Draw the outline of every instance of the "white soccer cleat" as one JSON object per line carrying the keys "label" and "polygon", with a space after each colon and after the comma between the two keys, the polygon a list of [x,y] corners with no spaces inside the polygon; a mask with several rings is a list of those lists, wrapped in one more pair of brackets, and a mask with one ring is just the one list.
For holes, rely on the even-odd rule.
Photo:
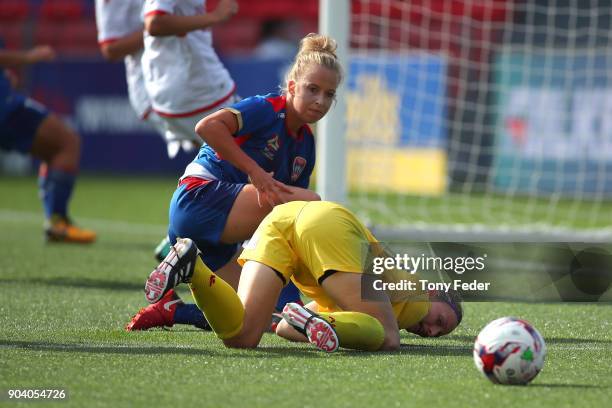
{"label": "white soccer cleat", "polygon": [[335,352],[339,347],[339,340],[336,332],[332,325],[318,315],[296,303],[287,303],[282,312],[283,318],[293,327],[308,338],[309,341],[319,349],[326,352]]}
{"label": "white soccer cleat", "polygon": [[184,239],[177,239],[177,241],[168,254],[155,270],[150,274],[145,284],[145,296],[147,301],[152,304],[158,302],[169,290],[175,288],[180,282],[189,283],[193,274],[199,251],[195,244],[191,239],[186,238]]}

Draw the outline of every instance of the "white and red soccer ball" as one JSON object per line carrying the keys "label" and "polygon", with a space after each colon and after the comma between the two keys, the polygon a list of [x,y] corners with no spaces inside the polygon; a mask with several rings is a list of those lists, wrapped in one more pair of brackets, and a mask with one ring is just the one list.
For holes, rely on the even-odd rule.
{"label": "white and red soccer ball", "polygon": [[477,367],[488,379],[497,384],[524,385],[534,379],[543,367],[546,354],[546,345],[540,333],[527,321],[514,317],[503,317],[493,321],[483,328],[476,339],[473,352],[474,361]]}

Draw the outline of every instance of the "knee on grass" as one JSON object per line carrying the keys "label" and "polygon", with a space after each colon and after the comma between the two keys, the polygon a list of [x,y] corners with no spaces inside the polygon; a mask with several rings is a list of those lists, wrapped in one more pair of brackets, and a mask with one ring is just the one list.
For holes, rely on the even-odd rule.
{"label": "knee on grass", "polygon": [[251,336],[240,335],[229,339],[224,339],[223,342],[226,347],[231,348],[252,349],[257,347],[260,342],[261,336],[255,336],[251,335]]}

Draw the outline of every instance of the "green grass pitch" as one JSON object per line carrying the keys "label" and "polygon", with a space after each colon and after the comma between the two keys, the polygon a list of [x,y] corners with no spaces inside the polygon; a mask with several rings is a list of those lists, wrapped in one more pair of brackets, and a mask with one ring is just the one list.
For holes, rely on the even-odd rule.
{"label": "green grass pitch", "polygon": [[[176,182],[172,179],[81,178],[71,207],[78,223],[97,230],[100,240],[92,246],[45,245],[41,237],[42,216],[34,178],[9,179],[0,177],[0,391],[0,406],[16,405],[6,399],[7,389],[58,388],[66,389],[70,398],[53,406],[190,407],[346,407],[446,406],[473,407],[596,407],[609,405],[612,394],[612,305],[588,304],[468,303],[464,323],[451,335],[438,339],[422,339],[403,333],[401,351],[394,353],[373,353],[342,351],[328,356],[304,344],[292,344],[266,333],[258,350],[227,350],[212,334],[185,327],[126,334],[122,328],[132,314],[145,304],[141,285],[155,264],[151,251],[165,232],[167,205]],[[530,321],[542,332],[550,351],[543,372],[527,387],[493,386],[476,371],[471,354],[474,336],[489,320],[506,315],[518,315]],[[34,402],[33,407],[46,403]]]}

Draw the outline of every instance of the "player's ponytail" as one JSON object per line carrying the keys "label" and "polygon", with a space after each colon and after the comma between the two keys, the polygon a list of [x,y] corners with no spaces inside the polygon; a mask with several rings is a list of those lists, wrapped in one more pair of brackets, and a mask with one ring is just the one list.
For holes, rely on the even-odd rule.
{"label": "player's ponytail", "polygon": [[288,72],[285,79],[285,83],[282,91],[286,94],[288,81],[296,81],[300,79],[309,65],[313,63],[327,68],[337,73],[339,78],[339,82],[342,82],[343,70],[336,54],[337,45],[335,40],[331,37],[314,33],[310,33],[303,38],[300,43],[300,48],[291,67]]}

